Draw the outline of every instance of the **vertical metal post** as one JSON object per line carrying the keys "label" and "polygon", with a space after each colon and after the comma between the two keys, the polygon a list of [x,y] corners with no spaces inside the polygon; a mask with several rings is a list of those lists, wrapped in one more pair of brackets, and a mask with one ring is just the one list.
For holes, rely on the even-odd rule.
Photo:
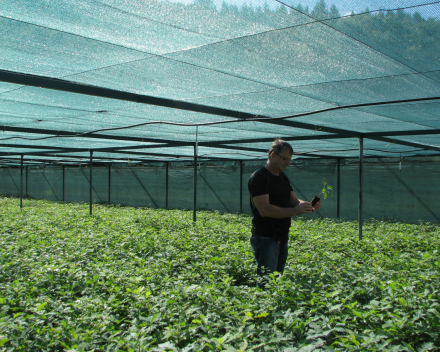
{"label": "vertical metal post", "polygon": [[362,239],[362,235],[363,213],[363,137],[360,137],[359,140],[359,217],[359,241],[363,240]]}
{"label": "vertical metal post", "polygon": [[28,180],[29,166],[26,166],[26,183],[25,194],[25,198],[29,197],[28,196]]}
{"label": "vertical metal post", "polygon": [[341,217],[340,216],[340,172],[341,158],[337,158],[337,218]]}
{"label": "vertical metal post", "polygon": [[169,181],[169,164],[170,163],[166,162],[166,195],[165,193],[166,200],[165,204],[166,206],[166,210],[168,207],[168,197],[169,193],[168,195]]}
{"label": "vertical metal post", "polygon": [[64,203],[65,199],[65,165],[63,165],[62,168],[62,200]]}
{"label": "vertical metal post", "polygon": [[109,164],[108,175],[108,204],[111,204],[111,172],[112,164]]}
{"label": "vertical metal post", "polygon": [[239,161],[240,163],[240,180],[239,178],[240,184],[240,203],[240,213],[244,212],[243,211],[242,205],[243,199],[243,161]]}
{"label": "vertical metal post", "polygon": [[93,151],[90,151],[90,178],[89,176],[90,182],[90,202],[89,200],[90,206],[90,215],[92,215],[93,197],[92,199],[93,185],[92,181],[93,171]]}
{"label": "vertical metal post", "polygon": [[22,209],[23,205],[23,172],[23,168],[24,156],[25,155],[21,154],[21,160],[20,181],[20,209]]}
{"label": "vertical metal post", "polygon": [[197,196],[197,141],[194,146],[194,173],[193,177],[194,181],[193,188],[194,197],[193,202],[193,221],[196,222],[196,216]]}

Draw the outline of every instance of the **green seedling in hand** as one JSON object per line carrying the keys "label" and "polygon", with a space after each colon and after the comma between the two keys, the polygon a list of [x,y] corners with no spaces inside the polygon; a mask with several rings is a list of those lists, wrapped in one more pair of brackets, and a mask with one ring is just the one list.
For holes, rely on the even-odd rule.
{"label": "green seedling in hand", "polygon": [[313,207],[317,202],[319,202],[321,198],[318,197],[322,194],[324,197],[325,200],[329,195],[333,196],[332,192],[333,188],[327,182],[325,178],[323,178],[322,181],[324,186],[320,193],[316,196],[313,199],[311,203]]}

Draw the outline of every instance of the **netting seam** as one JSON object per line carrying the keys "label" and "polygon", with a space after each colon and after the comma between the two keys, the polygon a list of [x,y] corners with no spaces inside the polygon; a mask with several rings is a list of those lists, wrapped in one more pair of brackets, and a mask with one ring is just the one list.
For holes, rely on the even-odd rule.
{"label": "netting seam", "polygon": [[[179,123],[164,121],[151,121],[133,125],[111,128],[100,129],[88,132],[76,133],[72,135],[66,136],[55,135],[41,138],[35,138],[35,139],[23,137],[10,137],[0,140],[7,140],[16,138],[30,140],[37,140],[53,138],[80,137],[87,137],[87,135],[92,135],[98,132],[129,129],[154,124],[160,124],[182,126],[203,126],[216,125],[228,123],[253,122],[258,121],[271,123],[271,122],[280,120],[291,119],[302,116],[305,116],[327,112],[343,109],[351,109],[363,107],[383,105],[409,103],[423,101],[440,100],[440,97],[430,97],[428,98],[410,99],[404,100],[358,104],[339,106],[292,115],[274,118],[263,117],[259,117],[242,120],[227,120],[202,123]],[[319,127],[327,127],[325,126],[316,126]],[[346,131],[350,133],[354,131]]]}
{"label": "netting seam", "polygon": [[440,70],[432,70],[430,71],[416,72],[410,73],[394,74],[387,76],[370,77],[366,78],[357,78],[342,80],[335,81],[321,82],[317,83],[292,86],[288,89],[294,88],[313,87],[326,84],[333,83],[353,82],[362,81],[372,81],[385,78],[390,78],[401,77],[419,75],[426,77],[425,75],[431,73],[435,73],[440,72]]}
{"label": "netting seam", "polygon": [[376,49],[358,39],[351,36],[346,33],[339,30],[326,23],[325,22],[346,17],[359,16],[371,13],[384,11],[387,12],[401,10],[438,4],[440,3],[440,1],[437,1],[425,4],[411,6],[399,8],[392,10],[393,9],[385,10],[377,10],[366,12],[360,14],[341,16],[333,18],[327,18],[322,20],[318,20],[311,16],[302,12],[291,6],[284,3],[279,0],[274,0],[277,2],[285,6],[290,8],[295,11],[315,20],[312,22],[306,24],[308,25],[312,23],[320,23],[344,35],[353,40],[388,58],[415,72],[420,74],[431,80],[435,81],[433,78],[426,76],[421,72],[417,70],[395,58],[388,55],[383,52]]}
{"label": "netting seam", "polygon": [[136,17],[140,19],[147,20],[151,22],[156,23],[172,28],[178,29],[187,32],[196,34],[201,35],[207,38],[211,38],[224,40],[224,38],[212,36],[207,34],[195,31],[192,30],[167,23],[155,20],[148,17],[142,16],[133,12],[125,11],[117,7],[102,3],[101,1],[95,0],[94,1],[94,2],[100,4],[100,5],[117,11],[132,16]]}
{"label": "netting seam", "polygon": [[[287,89],[290,87],[280,87],[275,85],[271,85],[260,81],[251,79],[220,70],[216,70],[187,62],[170,58],[164,55],[160,55],[138,50],[124,46],[104,41],[94,38],[87,37],[39,25],[32,23],[0,16],[7,19],[28,24],[39,27],[72,35],[86,39],[116,46],[146,54],[152,55],[154,57],[160,57],[187,65],[196,67],[211,71],[220,73],[251,82],[254,82],[265,85],[272,88],[286,91],[292,93]],[[232,42],[238,39],[254,36],[276,31],[308,25],[312,23],[320,23],[327,26],[333,30],[345,35],[351,39],[358,42],[367,47],[379,53],[424,76],[429,79],[433,80],[433,78],[429,77],[394,58],[387,55],[350,36],[345,33],[338,30],[323,22],[339,18],[348,17],[346,16],[342,16],[335,18],[321,20],[317,20],[314,18],[301,12],[294,8],[277,0],[274,0],[300,13],[313,19],[315,21],[304,24],[272,30],[251,35],[224,40],[225,43],[227,41]],[[67,75],[61,77],[72,77],[83,74],[96,71],[103,70],[113,67],[119,66],[151,59],[151,58],[144,58],[106,66],[97,68],[92,70],[83,71],[68,75]],[[427,4],[406,7],[402,9],[424,6],[440,3],[440,1],[438,1]],[[393,10],[376,10],[370,12],[385,11],[395,11]],[[204,45],[208,46],[217,44],[224,41]],[[131,14],[143,18],[145,17],[134,14]],[[307,97],[308,95],[296,94]],[[112,6],[108,5],[108,7],[113,8]],[[179,51],[173,52],[174,53],[178,53]],[[167,55],[172,54],[172,53],[167,53]],[[165,23],[159,22],[159,23],[163,24]],[[315,99],[319,101],[323,100]],[[186,29],[181,29],[186,31]]]}

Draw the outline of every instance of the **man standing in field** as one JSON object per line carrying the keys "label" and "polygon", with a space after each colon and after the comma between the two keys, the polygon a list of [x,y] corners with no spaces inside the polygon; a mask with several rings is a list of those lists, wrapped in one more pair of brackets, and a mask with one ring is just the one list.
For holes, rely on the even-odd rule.
{"label": "man standing in field", "polygon": [[288,254],[288,235],[291,224],[291,217],[311,213],[319,209],[321,205],[320,201],[313,205],[309,202],[298,199],[291,186],[288,178],[283,171],[290,163],[293,153],[291,145],[284,140],[276,139],[273,143],[268,153],[268,158],[266,166],[254,172],[250,178],[248,184],[252,214],[253,213],[251,245],[257,264],[257,274],[261,277],[275,271],[283,273]]}

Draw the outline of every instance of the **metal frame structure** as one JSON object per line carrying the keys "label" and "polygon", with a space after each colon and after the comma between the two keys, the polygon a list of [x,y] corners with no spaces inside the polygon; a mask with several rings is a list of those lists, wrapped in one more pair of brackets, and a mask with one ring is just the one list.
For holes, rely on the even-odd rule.
{"label": "metal frame structure", "polygon": [[[305,136],[279,136],[288,141],[300,141],[326,139],[359,138],[359,240],[362,240],[362,183],[363,143],[364,139],[371,139],[421,149],[434,151],[440,155],[440,148],[426,144],[403,141],[392,137],[423,135],[440,135],[440,129],[429,129],[402,131],[390,131],[359,133],[343,129],[286,120],[295,116],[287,116],[279,118],[271,118],[267,116],[257,116],[243,112],[212,107],[191,103],[136,94],[98,87],[84,85],[63,80],[55,79],[0,70],[0,81],[11,83],[107,98],[122,100],[196,112],[200,112],[234,118],[241,121],[257,121],[294,128],[299,128],[311,131],[318,131],[326,133],[318,135],[312,134]],[[154,143],[154,145],[141,145],[96,149],[52,147],[37,145],[0,143],[0,147],[10,147],[26,149],[37,149],[41,151],[16,154],[20,157],[21,177],[20,206],[22,208],[23,188],[23,177],[24,157],[46,157],[41,162],[50,162],[57,158],[57,163],[64,163],[59,160],[60,155],[66,155],[71,159],[85,159],[81,157],[68,154],[85,152],[89,153],[90,173],[90,215],[93,209],[92,192],[93,158],[94,152],[108,152],[116,155],[129,153],[132,161],[145,161],[147,157],[156,156],[170,157],[170,154],[149,153],[145,151],[138,151],[152,148],[157,149],[179,146],[194,146],[194,152],[193,160],[194,166],[194,199],[193,220],[196,221],[197,177],[197,160],[222,160],[222,157],[199,158],[198,153],[198,147],[210,147],[259,152],[265,153],[266,149],[241,146],[251,143],[270,143],[273,138],[261,138],[226,140],[218,140],[211,142],[185,142],[163,139],[134,137],[121,135],[111,135],[99,133],[76,133],[67,131],[27,128],[12,126],[2,126],[3,131],[9,131],[48,135],[56,137],[77,136],[84,138],[94,138],[125,141]],[[325,111],[388,104],[396,104],[427,101],[440,101],[440,97],[428,97],[410,100],[380,102],[336,107]],[[0,153],[4,157],[13,162],[10,153]],[[308,157],[324,157],[320,155],[307,154]],[[315,111],[306,114],[316,114],[324,111]],[[338,158],[338,176],[340,167],[340,158]],[[109,168],[109,185],[111,178]],[[338,177],[338,193],[339,191],[339,175]],[[339,214],[339,199],[338,201],[338,216]],[[100,161],[107,161],[101,157]],[[117,161],[112,158],[108,161]]]}
{"label": "metal frame structure", "polygon": [[[328,133],[324,135],[313,134],[306,136],[298,136],[294,137],[284,136],[279,136],[288,141],[300,141],[326,139],[357,138],[369,139],[416,148],[435,151],[440,153],[440,148],[426,144],[402,141],[391,137],[425,135],[440,135],[440,129],[427,129],[403,131],[389,131],[358,133],[343,129],[286,120],[295,116],[288,116],[277,118],[271,118],[267,116],[257,116],[243,112],[212,107],[191,103],[136,94],[99,87],[89,86],[67,81],[0,70],[0,81],[68,92],[140,103],[196,112],[200,112],[234,118],[241,121],[256,121],[313,131],[318,131]],[[99,133],[77,133],[66,131],[15,127],[17,126],[2,126],[3,131],[7,131],[49,135],[56,137],[77,136],[84,138],[94,138],[125,141],[158,143],[150,146],[129,146],[109,148],[94,149],[95,152],[108,152],[116,154],[129,152],[134,158],[139,157],[139,159],[153,155],[146,152],[137,152],[138,149],[163,149],[167,147],[186,146],[192,146],[194,142],[181,142],[173,140],[134,137],[121,135],[111,135]],[[240,147],[239,145],[260,142],[271,143],[272,138],[256,138],[251,139],[221,140],[210,142],[197,142],[200,147],[211,147],[249,151],[265,152],[265,149]],[[50,158],[68,153],[89,152],[90,149],[37,146],[32,146],[25,144],[20,145],[7,143],[0,143],[1,147],[8,147],[32,149],[48,149],[47,151],[26,153],[26,155],[43,156]],[[429,97],[407,100],[380,102],[337,107],[324,110],[326,111],[388,104],[397,104],[426,101],[440,101],[440,97]],[[315,111],[306,114],[319,114],[325,111]],[[323,157],[317,155],[309,154],[310,157]],[[222,159],[219,157],[210,157],[214,159]],[[163,154],[164,157],[169,157],[169,154]],[[4,152],[0,156],[6,156]],[[155,152],[155,156],[161,156]]]}

